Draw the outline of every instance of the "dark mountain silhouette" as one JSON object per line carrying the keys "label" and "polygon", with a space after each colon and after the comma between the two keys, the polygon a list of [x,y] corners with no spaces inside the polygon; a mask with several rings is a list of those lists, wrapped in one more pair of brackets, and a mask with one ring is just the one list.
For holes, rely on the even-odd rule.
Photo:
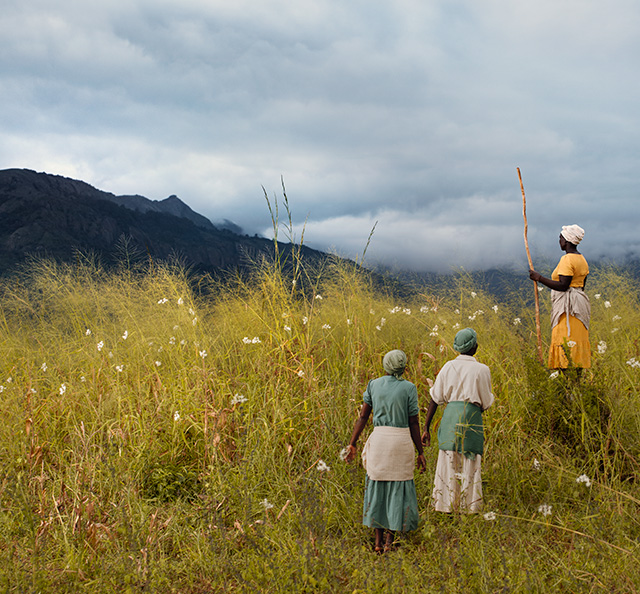
{"label": "dark mountain silhouette", "polygon": [[[187,265],[203,271],[212,272],[242,268],[250,260],[274,251],[273,241],[264,238],[244,235],[214,226],[209,220],[195,212],[175,196],[157,202],[140,196],[118,196],[99,190],[84,182],[63,177],[24,169],[0,170],[0,272],[8,272],[30,256],[44,256],[70,262],[79,252],[96,254],[106,266],[120,257],[123,248],[156,259],[178,258]],[[326,254],[302,246],[304,255],[319,259]]]}

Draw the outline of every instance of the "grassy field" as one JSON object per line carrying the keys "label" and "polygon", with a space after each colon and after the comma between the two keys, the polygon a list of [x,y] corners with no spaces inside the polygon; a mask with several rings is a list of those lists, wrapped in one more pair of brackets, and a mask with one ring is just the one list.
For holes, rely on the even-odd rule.
{"label": "grassy field", "polygon": [[[313,271],[294,258],[295,281],[277,264],[259,264],[251,278],[198,283],[180,268],[166,265],[106,272],[90,262],[68,266],[39,261],[0,286],[0,587],[3,592],[351,592],[635,592],[640,590],[639,434],[640,322],[637,285],[612,269],[591,277],[593,368],[578,381],[570,374],[556,377],[537,362],[533,310],[521,304],[532,295],[511,295],[501,303],[455,276],[449,286],[427,287],[408,302],[398,302],[349,265],[337,260]],[[391,348],[402,348],[410,358],[406,377],[417,385],[423,415],[429,400],[428,388],[443,363],[455,356],[451,346],[456,330],[472,325],[479,333],[478,359],[491,367],[496,404],[485,414],[486,440],[483,467],[486,514],[450,517],[437,514],[428,505],[438,445],[427,451],[428,472],[415,476],[422,519],[418,530],[403,536],[398,550],[380,557],[371,552],[372,531],[360,525],[364,472],[359,464],[346,465],[338,455],[347,442],[368,380],[382,374],[381,357]],[[543,338],[548,338],[549,291],[541,291]]]}

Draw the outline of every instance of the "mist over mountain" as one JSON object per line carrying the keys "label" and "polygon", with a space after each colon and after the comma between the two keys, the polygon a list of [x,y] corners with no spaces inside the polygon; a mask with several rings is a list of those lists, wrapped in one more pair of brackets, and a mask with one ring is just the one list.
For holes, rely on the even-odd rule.
{"label": "mist over mountain", "polygon": [[[264,256],[271,257],[274,252],[274,241],[260,237],[244,235],[236,224],[227,220],[215,225],[205,217],[195,212],[175,195],[156,201],[137,195],[118,196],[98,189],[82,181],[24,169],[0,170],[0,274],[12,271],[28,258],[34,256],[49,257],[61,261],[73,261],[79,253],[96,255],[106,267],[116,264],[124,258],[163,260],[172,258],[195,270],[212,273],[242,269]],[[384,285],[391,293],[407,297],[420,292],[427,286],[436,291],[448,287],[461,275],[471,277],[476,287],[498,296],[523,295],[526,300],[533,294],[526,270],[490,269],[468,273],[461,270],[453,273],[417,272],[377,268],[371,271],[377,285]],[[623,265],[625,272],[640,279],[640,261],[629,258]],[[303,246],[302,251],[306,259],[319,261],[327,257],[326,253]],[[591,270],[595,274],[605,263],[589,259]],[[538,268],[548,276],[556,262]],[[283,253],[292,248],[290,244],[279,244]]]}

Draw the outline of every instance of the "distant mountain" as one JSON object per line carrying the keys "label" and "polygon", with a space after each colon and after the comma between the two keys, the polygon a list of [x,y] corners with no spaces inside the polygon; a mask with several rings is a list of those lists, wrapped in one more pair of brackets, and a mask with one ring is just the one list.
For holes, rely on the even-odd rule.
{"label": "distant mountain", "polygon": [[[245,266],[248,260],[260,255],[273,253],[273,242],[264,238],[242,235],[229,230],[233,224],[226,220],[223,228],[218,228],[175,196],[157,202],[141,196],[117,196],[97,189],[82,181],[24,169],[0,170],[0,273],[10,270],[30,255],[48,256],[65,261],[73,259],[78,252],[95,253],[107,265],[118,259],[124,249],[157,259],[178,257],[188,265],[206,271],[227,270]],[[324,257],[323,253],[303,247],[305,254],[312,257]]]}

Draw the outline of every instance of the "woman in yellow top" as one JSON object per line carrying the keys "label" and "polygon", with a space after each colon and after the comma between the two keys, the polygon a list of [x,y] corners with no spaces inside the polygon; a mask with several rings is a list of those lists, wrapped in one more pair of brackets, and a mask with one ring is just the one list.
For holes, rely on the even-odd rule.
{"label": "woman in yellow top", "polygon": [[530,270],[529,275],[532,280],[539,282],[551,289],[552,302],[551,319],[552,332],[548,363],[550,369],[565,369],[569,366],[568,353],[574,366],[582,368],[591,368],[591,356],[589,338],[590,303],[584,289],[589,270],[588,264],[583,255],[578,252],[577,247],[584,237],[584,230],[577,225],[562,226],[559,240],[560,248],[567,253],[560,260],[550,279],[544,277],[534,270]]}

